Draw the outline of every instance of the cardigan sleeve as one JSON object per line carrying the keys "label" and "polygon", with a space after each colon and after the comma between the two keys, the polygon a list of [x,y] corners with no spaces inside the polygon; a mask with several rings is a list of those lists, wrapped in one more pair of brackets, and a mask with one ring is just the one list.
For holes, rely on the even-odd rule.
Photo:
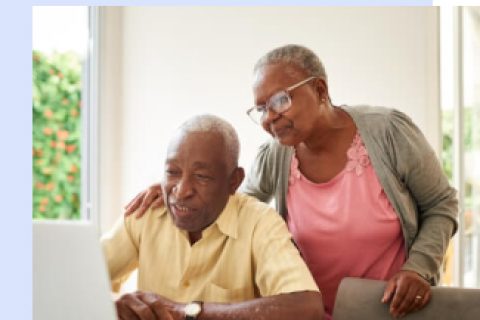
{"label": "cardigan sleeve", "polygon": [[266,142],[260,146],[256,156],[248,174],[245,182],[242,186],[241,191],[258,199],[263,202],[270,202],[274,195],[275,189],[272,174],[271,162],[269,158],[270,154],[270,142]]}
{"label": "cardigan sleeve", "polygon": [[392,110],[390,117],[389,135],[393,152],[391,154],[394,158],[393,164],[401,183],[408,191],[414,200],[417,211],[418,230],[415,238],[409,249],[408,258],[402,269],[415,271],[434,284],[438,281],[438,271],[443,260],[450,239],[457,229],[458,202],[456,196],[456,191],[450,185],[433,150],[422,133],[409,117],[398,111]]}

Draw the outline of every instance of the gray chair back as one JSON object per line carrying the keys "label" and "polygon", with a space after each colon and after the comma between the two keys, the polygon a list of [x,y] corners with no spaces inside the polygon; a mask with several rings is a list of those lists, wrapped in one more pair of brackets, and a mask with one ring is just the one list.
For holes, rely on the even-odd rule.
{"label": "gray chair back", "polygon": [[[355,278],[344,278],[339,287],[334,308],[333,317],[334,320],[357,320],[394,319],[389,312],[389,305],[380,302],[383,294],[386,283],[385,281],[370,280]],[[474,289],[447,287],[432,287],[432,293],[430,301],[422,310],[407,315],[401,320],[448,320],[452,319],[459,320],[480,320],[480,289]]]}

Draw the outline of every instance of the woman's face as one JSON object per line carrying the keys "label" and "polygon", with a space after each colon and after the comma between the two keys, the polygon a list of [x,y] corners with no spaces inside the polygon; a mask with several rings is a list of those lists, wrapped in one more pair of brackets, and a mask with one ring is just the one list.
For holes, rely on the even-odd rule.
{"label": "woman's face", "polygon": [[[262,127],[283,145],[294,146],[306,140],[314,129],[314,124],[320,113],[321,89],[317,88],[319,79],[314,79],[289,92],[291,99],[291,107],[286,111],[279,114],[269,109],[266,115],[262,122]],[[257,72],[254,85],[254,93],[255,105],[264,105],[274,94],[291,86],[307,78],[306,72],[297,67],[287,64],[278,63],[265,66]]]}

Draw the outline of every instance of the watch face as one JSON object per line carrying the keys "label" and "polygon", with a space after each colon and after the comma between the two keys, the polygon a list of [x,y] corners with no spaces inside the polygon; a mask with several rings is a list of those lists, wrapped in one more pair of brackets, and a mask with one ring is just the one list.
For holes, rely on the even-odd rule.
{"label": "watch face", "polygon": [[196,316],[200,313],[201,309],[201,307],[199,303],[194,302],[186,305],[184,310],[186,315],[189,316],[195,317]]}

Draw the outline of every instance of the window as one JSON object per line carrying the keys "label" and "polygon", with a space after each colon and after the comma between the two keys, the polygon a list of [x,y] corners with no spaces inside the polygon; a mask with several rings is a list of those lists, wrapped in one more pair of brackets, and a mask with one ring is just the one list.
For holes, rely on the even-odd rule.
{"label": "window", "polygon": [[95,74],[93,54],[95,29],[96,11],[85,6],[79,7],[71,6],[67,7],[37,6],[32,8],[33,27],[32,60],[33,92],[32,96],[33,130],[32,148],[33,158],[33,219],[81,219],[89,218],[88,210],[90,201],[90,179],[91,141],[92,111],[95,105],[92,87]]}
{"label": "window", "polygon": [[446,171],[457,190],[459,195],[459,227],[454,244],[454,257],[452,265],[453,272],[447,270],[446,284],[453,284],[468,287],[480,287],[480,169],[478,165],[480,161],[480,76],[478,72],[480,68],[480,7],[464,7],[450,8],[442,7],[441,16],[442,52],[442,91],[443,139],[443,163]]}

